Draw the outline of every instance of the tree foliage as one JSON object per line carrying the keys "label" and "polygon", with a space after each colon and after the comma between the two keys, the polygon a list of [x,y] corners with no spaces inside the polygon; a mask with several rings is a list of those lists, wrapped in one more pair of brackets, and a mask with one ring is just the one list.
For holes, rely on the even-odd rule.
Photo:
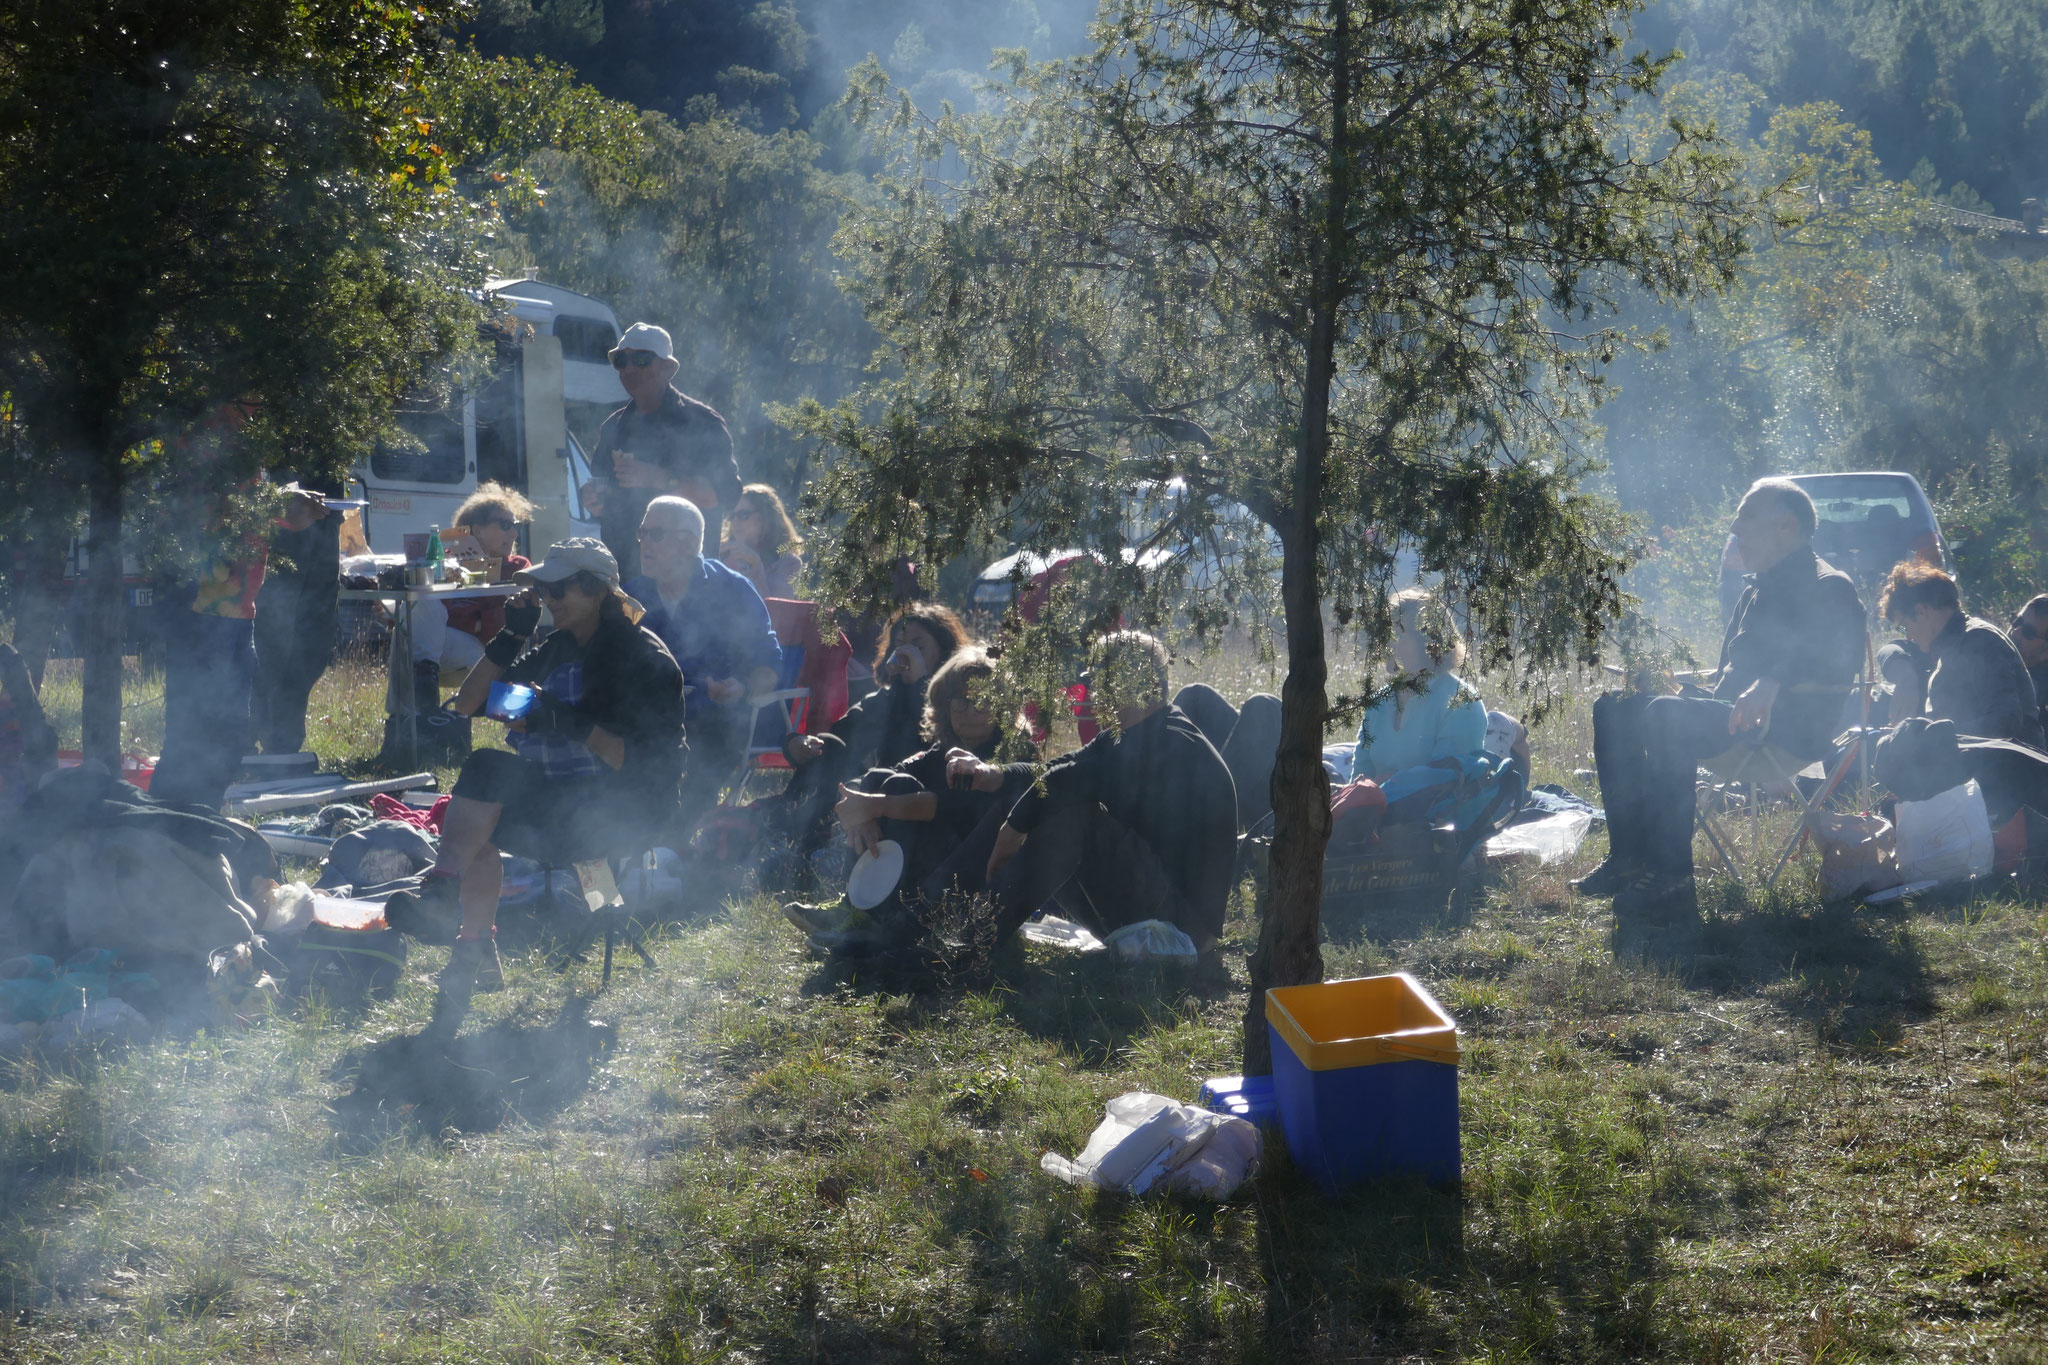
{"label": "tree foliage", "polygon": [[203,0],[172,7],[118,0],[62,4],[25,0],[0,12],[0,231],[0,376],[58,484],[81,491],[89,512],[91,555],[85,727],[87,753],[111,761],[118,745],[120,576],[124,501],[133,488],[176,478],[201,446],[222,452],[204,476],[216,493],[267,463],[315,469],[339,467],[390,431],[397,398],[418,380],[423,364],[463,349],[477,313],[459,291],[481,275],[472,205],[451,190],[449,161],[419,103],[456,9],[394,8],[351,0]]}
{"label": "tree foliage", "polygon": [[1654,42],[1684,49],[1691,73],[1732,73],[1752,80],[1775,105],[1788,108],[1813,103],[1835,104],[1849,122],[1867,131],[1889,177],[1905,181],[1923,162],[1951,185],[1950,196],[1965,207],[1984,207],[2015,216],[2024,197],[2048,195],[2048,12],[2035,0],[1662,0],[1647,11],[1643,32]]}
{"label": "tree foliage", "polygon": [[[1282,982],[1320,972],[1314,945],[1327,805],[1319,748],[1331,710],[1324,660],[1324,606],[1378,644],[1393,633],[1385,599],[1399,551],[1409,548],[1468,613],[1487,663],[1537,674],[1587,654],[1617,607],[1626,533],[1611,508],[1578,490],[1587,467],[1574,451],[1605,363],[1621,343],[1612,312],[1623,282],[1673,297],[1727,278],[1742,241],[1728,162],[1685,120],[1670,121],[1655,152],[1617,140],[1623,110],[1655,89],[1664,64],[1622,45],[1629,3],[1230,3],[1135,1],[1106,5],[1089,58],[1033,66],[1019,57],[977,110],[929,116],[870,66],[850,99],[890,166],[881,202],[853,211],[840,241],[856,293],[883,339],[880,377],[853,403],[795,411],[793,423],[842,452],[807,499],[814,516],[844,526],[823,575],[839,595],[868,592],[877,544],[932,564],[1015,527],[1039,551],[1074,544],[1097,552],[1070,596],[1097,601],[1096,616],[1210,635],[1227,620],[1270,621],[1274,586],[1255,544],[1207,575],[1204,556],[1151,554],[1227,529],[1234,503],[1249,509],[1279,540],[1286,662],[1272,903],[1254,975]],[[1185,484],[1134,544],[1129,507],[1134,493],[1172,479]]]}

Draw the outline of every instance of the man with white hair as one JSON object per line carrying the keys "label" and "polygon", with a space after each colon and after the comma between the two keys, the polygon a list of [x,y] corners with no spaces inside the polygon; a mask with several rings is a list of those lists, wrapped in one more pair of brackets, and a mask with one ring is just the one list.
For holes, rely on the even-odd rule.
{"label": "man with white hair", "polygon": [[623,579],[639,575],[637,533],[646,504],[655,495],[674,494],[692,501],[704,515],[709,543],[717,546],[722,536],[722,519],[737,503],[743,487],[726,421],[713,409],[672,386],[679,367],[668,331],[640,321],[626,330],[609,356],[630,401],[605,419],[592,458],[593,481],[583,489],[584,502],[599,518],[602,538],[617,558]]}
{"label": "man with white hair", "polygon": [[1804,762],[1827,753],[1866,646],[1865,615],[1853,580],[1818,557],[1812,546],[1818,516],[1809,495],[1790,479],[1768,478],[1755,482],[1740,504],[1731,530],[1742,562],[1752,571],[1725,636],[1713,691],[1654,696],[1607,693],[1593,707],[1595,761],[1610,834],[1610,856],[1574,887],[1588,896],[1623,897],[1644,906],[1681,899],[1692,894],[1696,772],[1699,764],[1746,742],[1767,742]]}
{"label": "man with white hair", "polygon": [[749,738],[753,711],[748,699],[775,687],[781,652],[764,601],[746,576],[703,554],[705,519],[697,506],[683,498],[664,494],[649,501],[637,537],[642,574],[625,584],[625,591],[648,611],[642,623],[662,640],[683,671],[689,751],[682,790],[682,824],[684,829],[717,798],[724,779],[733,772]]}

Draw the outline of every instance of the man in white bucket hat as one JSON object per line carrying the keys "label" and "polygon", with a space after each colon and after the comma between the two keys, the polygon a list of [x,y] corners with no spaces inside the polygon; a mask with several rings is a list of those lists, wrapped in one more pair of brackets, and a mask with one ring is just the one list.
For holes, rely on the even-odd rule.
{"label": "man in white bucket hat", "polygon": [[639,576],[637,535],[647,503],[655,496],[672,495],[688,499],[705,514],[707,546],[719,545],[724,515],[737,505],[743,486],[726,423],[714,409],[675,388],[672,381],[679,368],[669,332],[648,322],[636,322],[624,332],[609,358],[630,401],[604,420],[592,460],[593,481],[583,491],[584,502],[598,515],[603,539],[616,557],[624,580]]}

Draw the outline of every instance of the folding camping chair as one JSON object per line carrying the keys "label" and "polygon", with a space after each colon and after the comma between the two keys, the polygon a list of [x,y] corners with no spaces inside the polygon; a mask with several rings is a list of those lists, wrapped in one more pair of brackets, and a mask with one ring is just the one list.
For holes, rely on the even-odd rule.
{"label": "folding camping chair", "polygon": [[751,699],[755,715],[750,739],[732,779],[725,807],[737,806],[743,799],[754,774],[791,768],[782,747],[786,737],[824,730],[843,716],[848,708],[847,674],[852,648],[835,624],[830,626],[833,641],[826,643],[820,632],[817,603],[768,597],[766,603],[783,654],[776,689]]}
{"label": "folding camping chair", "polygon": [[[1869,789],[1868,765],[1874,734],[1868,723],[1876,674],[1872,641],[1866,631],[1866,657],[1861,676],[1846,689],[1799,687],[1795,691],[1841,691],[1845,697],[1844,720],[1852,706],[1860,713],[1846,731],[1848,742],[1831,769],[1818,762],[1803,766],[1795,756],[1767,742],[1745,741],[1701,764],[1712,780],[1696,788],[1700,824],[1721,866],[1732,880],[1743,880],[1735,861],[1740,845],[1716,817],[1715,798],[1727,799],[1738,786],[1749,815],[1749,861],[1753,870],[1760,870],[1769,853],[1761,820],[1762,800],[1775,796],[1801,808],[1798,822],[1777,852],[1761,885],[1769,890],[1811,833],[1812,821],[1859,763],[1863,769],[1863,789]],[[1797,782],[1803,777],[1820,781],[1812,795],[1802,799]]]}

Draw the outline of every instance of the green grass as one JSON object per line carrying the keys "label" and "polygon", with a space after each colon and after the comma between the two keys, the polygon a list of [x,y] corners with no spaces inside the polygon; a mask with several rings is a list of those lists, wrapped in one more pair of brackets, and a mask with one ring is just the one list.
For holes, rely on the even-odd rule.
{"label": "green grass", "polygon": [[[424,1020],[439,952],[418,952],[398,998],[356,1014],[296,1008],[96,1061],[63,1075],[27,1070],[0,1083],[0,1361],[732,1361],[895,1360],[2048,1361],[2048,909],[1989,896],[1877,912],[1818,906],[1804,865],[1786,892],[1758,900],[1710,884],[1697,926],[1621,926],[1565,889],[1569,867],[1508,872],[1460,911],[1382,922],[1325,949],[1331,976],[1407,968],[1460,1015],[1465,1186],[1456,1196],[1393,1183],[1324,1198],[1275,1151],[1256,1182],[1222,1207],[1073,1192],[1037,1169],[1043,1150],[1078,1151],[1110,1096],[1139,1087],[1190,1098],[1204,1077],[1233,1071],[1252,910],[1234,911],[1218,965],[1184,976],[1116,969],[1031,948],[999,956],[993,981],[931,987],[851,978],[805,957],[770,904],[748,899],[663,931],[653,972],[628,959],[602,997],[588,965],[562,975],[517,958],[506,993],[483,998],[452,1067],[407,1068],[407,1036]],[[1556,773],[1580,767],[1583,716],[1561,716],[1538,737]],[[343,673],[322,686],[329,716],[370,683]],[[361,755],[332,721],[314,739],[324,757]]]}

